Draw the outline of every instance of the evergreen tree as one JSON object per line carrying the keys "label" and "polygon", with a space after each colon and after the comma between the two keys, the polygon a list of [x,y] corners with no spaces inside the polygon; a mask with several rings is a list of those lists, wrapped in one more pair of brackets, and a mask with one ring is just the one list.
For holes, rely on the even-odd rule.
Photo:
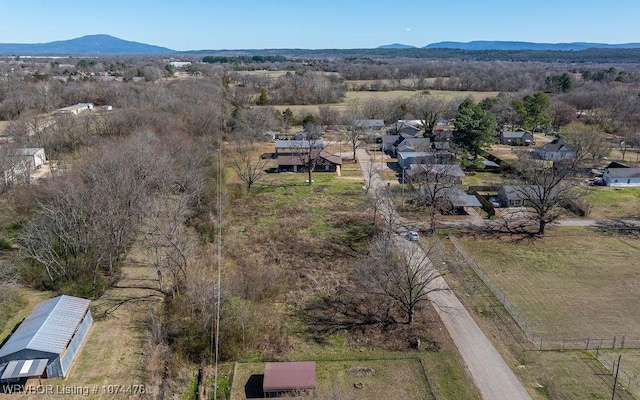
{"label": "evergreen tree", "polygon": [[495,117],[485,110],[479,105],[474,104],[471,99],[467,99],[460,104],[455,122],[455,129],[452,140],[458,146],[472,156],[475,161],[478,155],[483,148],[495,142],[496,124]]}

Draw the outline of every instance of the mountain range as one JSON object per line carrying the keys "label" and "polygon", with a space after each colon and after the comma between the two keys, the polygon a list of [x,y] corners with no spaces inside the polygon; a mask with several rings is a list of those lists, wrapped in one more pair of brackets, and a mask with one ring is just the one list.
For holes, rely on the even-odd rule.
{"label": "mountain range", "polygon": [[[180,52],[164,47],[124,40],[104,34],[89,35],[73,39],[46,43],[30,44],[0,43],[0,54],[13,55],[61,55],[140,54],[146,55],[155,54],[200,53],[219,52],[215,50],[196,50],[185,52]],[[455,49],[476,51],[487,50],[524,50],[543,51],[547,50],[564,51],[577,51],[591,48],[606,49],[621,49],[640,48],[640,43],[612,44],[578,42],[568,43],[539,43],[515,41],[482,41],[460,42],[447,41],[435,43],[422,47],[422,49]],[[418,47],[397,43],[380,46],[376,49],[414,49]],[[272,53],[276,49],[271,49]]]}
{"label": "mountain range", "polygon": [[[621,49],[640,48],[640,43],[612,44],[580,42],[564,43],[542,43],[515,41],[481,41],[461,42],[445,41],[430,44],[421,48],[426,49],[449,49],[472,50],[480,51],[485,50],[506,50],[513,51],[522,50],[545,51],[578,51],[592,48]],[[378,48],[398,49],[409,48],[416,48],[418,47],[395,43],[395,44],[379,46]]]}
{"label": "mountain range", "polygon": [[105,34],[99,34],[97,35],[89,35],[74,39],[35,44],[22,44],[0,43],[0,54],[21,55],[83,55],[90,54],[94,55],[99,54],[164,54],[175,53],[176,51],[168,48],[136,42],[124,40]]}

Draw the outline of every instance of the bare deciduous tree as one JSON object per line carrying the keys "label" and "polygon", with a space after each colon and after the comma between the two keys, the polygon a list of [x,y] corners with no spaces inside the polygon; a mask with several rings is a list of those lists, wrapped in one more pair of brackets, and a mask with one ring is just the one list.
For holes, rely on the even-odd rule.
{"label": "bare deciduous tree", "polygon": [[572,147],[576,154],[577,160],[583,160],[590,157],[592,161],[597,160],[609,155],[611,148],[611,144],[606,138],[605,133],[597,130],[595,126],[577,122],[566,125],[561,131],[562,138],[564,142]]}
{"label": "bare deciduous tree", "polygon": [[257,182],[265,173],[265,169],[269,162],[269,159],[262,159],[259,155],[255,155],[257,147],[256,144],[248,140],[239,140],[233,149],[229,154],[229,162],[231,166],[236,173],[239,179],[247,185],[247,190],[250,190],[253,184]]}
{"label": "bare deciduous tree", "polygon": [[449,290],[443,279],[441,273],[434,267],[434,262],[441,258],[440,249],[435,238],[430,238],[425,250],[416,244],[405,241],[394,235],[380,235],[374,239],[367,263],[357,271],[357,279],[364,289],[372,294],[388,298],[406,317],[405,324],[411,324],[414,320],[416,307],[423,302],[429,302],[430,294],[437,291]]}
{"label": "bare deciduous tree", "polygon": [[518,162],[516,166],[518,175],[512,189],[526,207],[530,207],[533,211],[531,218],[538,223],[537,235],[544,235],[546,226],[560,218],[560,211],[562,206],[567,205],[581,197],[579,180],[575,180],[575,160],[569,160],[555,161],[551,166],[540,160],[523,157]]}
{"label": "bare deciduous tree", "polygon": [[456,194],[456,190],[459,186],[459,177],[458,172],[461,168],[456,164],[414,164],[408,169],[404,171],[404,176],[408,183],[415,204],[423,206],[428,210],[430,218],[430,233],[435,232],[435,223],[437,212],[443,212],[451,207],[452,199]]}

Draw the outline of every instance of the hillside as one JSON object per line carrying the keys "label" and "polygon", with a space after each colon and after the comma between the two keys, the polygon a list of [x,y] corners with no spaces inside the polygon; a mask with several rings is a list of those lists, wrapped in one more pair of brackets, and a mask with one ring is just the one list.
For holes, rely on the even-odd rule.
{"label": "hillside", "polygon": [[36,44],[22,44],[0,43],[0,54],[23,55],[59,55],[98,54],[161,54],[174,53],[175,51],[168,48],[120,39],[109,35],[100,34],[98,35],[89,35],[78,38],[67,40]]}

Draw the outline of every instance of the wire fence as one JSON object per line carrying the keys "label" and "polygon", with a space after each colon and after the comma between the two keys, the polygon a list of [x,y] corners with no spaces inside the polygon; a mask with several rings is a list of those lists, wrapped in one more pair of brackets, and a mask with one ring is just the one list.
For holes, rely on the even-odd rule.
{"label": "wire fence", "polygon": [[[627,372],[623,369],[624,361],[624,355],[620,363],[620,368],[618,372],[618,379],[617,383],[619,387],[640,397],[640,385],[637,374],[633,375]],[[595,357],[611,374],[615,376],[618,362],[618,358],[606,353],[596,350]]]}
{"label": "wire fence", "polygon": [[[458,240],[451,234],[448,238],[458,252],[475,273],[489,289],[507,311],[522,330],[526,336],[534,345],[537,350],[595,350],[596,359],[608,370],[614,374],[617,360],[613,359],[611,356],[600,351],[602,349],[613,349],[640,348],[640,337],[632,337],[624,335],[605,338],[592,337],[580,338],[547,338],[536,335],[533,327],[529,324],[524,316],[512,302],[507,298],[505,294],[490,278],[485,272],[471,257],[464,249]],[[619,373],[619,384],[640,397],[640,387],[635,376],[628,373],[621,367]]]}

